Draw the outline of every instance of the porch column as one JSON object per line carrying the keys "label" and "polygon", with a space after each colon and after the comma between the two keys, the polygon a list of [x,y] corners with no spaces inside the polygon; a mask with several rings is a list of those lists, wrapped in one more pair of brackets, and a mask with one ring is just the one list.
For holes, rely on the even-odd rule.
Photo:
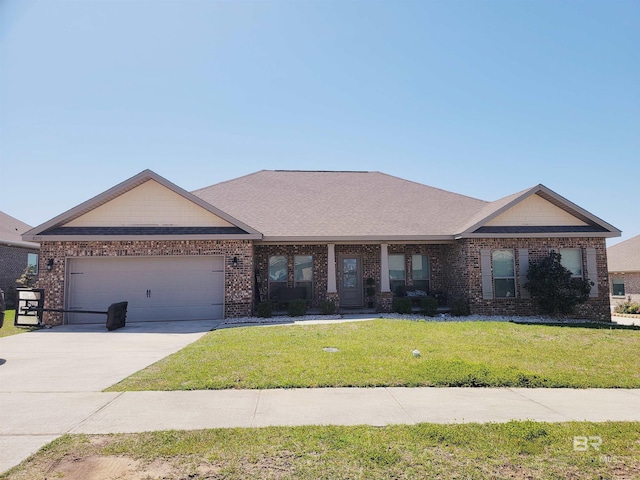
{"label": "porch column", "polygon": [[388,244],[381,244],[380,276],[381,292],[390,292],[389,270],[388,255]]}
{"label": "porch column", "polygon": [[327,263],[328,261],[327,270],[327,293],[337,293],[336,272],[335,249],[335,244],[328,244],[328,256]]}

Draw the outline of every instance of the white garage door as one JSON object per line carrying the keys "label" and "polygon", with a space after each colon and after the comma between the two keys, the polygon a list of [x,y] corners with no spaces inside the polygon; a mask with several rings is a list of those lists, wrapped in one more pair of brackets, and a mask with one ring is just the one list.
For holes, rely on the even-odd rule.
{"label": "white garage door", "polygon": [[[201,320],[223,318],[224,280],[224,260],[222,256],[183,256],[179,257],[160,257],[74,258],[69,260],[67,280],[67,310],[89,310],[106,311],[110,304],[122,301],[128,301],[127,321]],[[71,313],[66,316],[68,323],[106,323],[106,315]]]}

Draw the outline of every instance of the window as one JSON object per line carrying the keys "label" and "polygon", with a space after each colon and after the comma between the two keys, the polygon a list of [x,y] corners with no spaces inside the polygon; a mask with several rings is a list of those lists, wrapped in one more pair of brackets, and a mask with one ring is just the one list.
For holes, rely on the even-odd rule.
{"label": "window", "polygon": [[313,257],[310,255],[296,255],[294,258],[294,280],[295,286],[304,286],[307,290],[306,300],[312,299],[313,287]]}
{"label": "window", "polygon": [[577,248],[572,248],[570,249],[559,249],[559,253],[561,256],[561,264],[566,268],[572,272],[572,276],[575,277],[582,278],[582,254],[581,249]]}
{"label": "window", "polygon": [[287,256],[271,256],[269,259],[269,271],[268,275],[269,283],[269,298],[274,299],[279,289],[287,286],[288,279]]}
{"label": "window", "polygon": [[494,285],[495,298],[508,298],[515,297],[515,277],[514,254],[513,250],[496,250],[492,252],[492,262]]}
{"label": "window", "polygon": [[27,256],[27,267],[31,270],[32,268],[32,273],[34,274],[38,274],[38,254],[32,253],[28,253]]}
{"label": "window", "polygon": [[417,289],[422,289],[427,293],[430,289],[430,269],[428,257],[425,255],[412,255],[412,276],[413,284]]}
{"label": "window", "polygon": [[612,282],[612,295],[615,296],[620,296],[624,297],[625,295],[625,288],[624,279],[613,279]]}
{"label": "window", "polygon": [[398,255],[394,254],[388,256],[389,267],[389,271],[390,287],[391,291],[395,293],[398,287],[404,287],[406,279],[405,258],[404,254]]}

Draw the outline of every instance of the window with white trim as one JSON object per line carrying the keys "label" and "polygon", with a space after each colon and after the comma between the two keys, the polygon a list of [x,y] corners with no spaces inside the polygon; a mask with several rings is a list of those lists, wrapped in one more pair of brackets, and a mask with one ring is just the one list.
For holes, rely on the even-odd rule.
{"label": "window with white trim", "polygon": [[624,279],[620,278],[616,278],[612,279],[612,294],[613,296],[617,296],[624,297],[625,295],[625,286]]}
{"label": "window with white trim", "polygon": [[579,248],[563,248],[558,250],[558,252],[561,256],[561,264],[566,268],[571,271],[573,277],[579,278],[583,278],[582,259],[582,250]]}
{"label": "window with white trim", "polygon": [[503,249],[505,250],[494,250],[492,253],[492,264],[494,287],[494,294],[495,298],[511,298],[515,297],[515,260],[513,250]]}
{"label": "window with white trim", "polygon": [[27,266],[34,275],[38,275],[38,254],[34,253],[28,253],[27,256]]}

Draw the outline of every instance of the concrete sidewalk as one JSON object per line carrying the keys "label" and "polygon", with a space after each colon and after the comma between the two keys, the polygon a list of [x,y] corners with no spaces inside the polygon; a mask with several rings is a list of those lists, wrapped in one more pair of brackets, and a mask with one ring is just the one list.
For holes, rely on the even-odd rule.
{"label": "concrete sidewalk", "polygon": [[0,473],[8,469],[64,433],[96,434],[151,431],[155,430],[308,425],[349,425],[366,424],[380,426],[389,424],[495,422],[526,419],[554,422],[573,421],[640,421],[640,389],[613,389],[435,388],[354,388],[103,393],[101,390],[189,344],[217,326],[220,322],[168,322],[153,324],[130,324],[126,329],[110,332],[96,325],[60,327],[0,339]]}
{"label": "concrete sidewalk", "polygon": [[332,389],[248,390],[101,393],[94,392],[0,393],[0,452],[0,472],[10,468],[47,443],[65,433],[107,434],[174,429],[187,430],[210,428],[315,425],[351,425],[366,424],[378,426],[393,424],[495,422],[527,419],[552,422],[577,421],[640,421],[640,389],[598,389],[450,388],[336,388]]}

